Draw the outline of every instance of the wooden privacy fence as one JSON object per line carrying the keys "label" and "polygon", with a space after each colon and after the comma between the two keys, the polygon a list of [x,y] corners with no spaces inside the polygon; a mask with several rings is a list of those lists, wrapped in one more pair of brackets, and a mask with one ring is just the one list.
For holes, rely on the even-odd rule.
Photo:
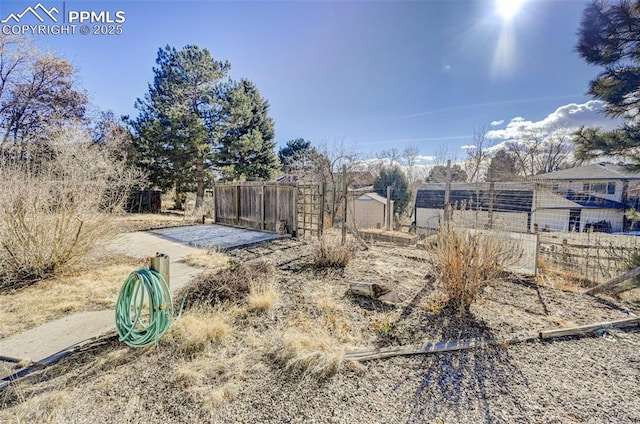
{"label": "wooden privacy fence", "polygon": [[273,182],[247,182],[243,183],[231,183],[214,186],[213,190],[214,218],[215,222],[275,232],[285,232],[296,235],[297,229],[297,186],[293,184],[281,184]]}

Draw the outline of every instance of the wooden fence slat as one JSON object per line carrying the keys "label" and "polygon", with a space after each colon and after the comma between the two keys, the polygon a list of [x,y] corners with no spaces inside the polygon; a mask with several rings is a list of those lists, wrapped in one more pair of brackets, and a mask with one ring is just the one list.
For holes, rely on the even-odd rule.
{"label": "wooden fence slat", "polygon": [[588,289],[583,294],[592,295],[609,291],[613,290],[618,285],[630,279],[635,277],[640,276],[640,266],[606,282],[595,287]]}
{"label": "wooden fence slat", "polygon": [[427,354],[466,350],[491,346],[509,345],[536,340],[546,340],[570,336],[579,336],[606,329],[627,327],[640,325],[640,317],[632,317],[623,319],[568,328],[541,331],[510,336],[500,339],[479,338],[463,339],[451,341],[430,342],[423,344],[416,344],[375,349],[371,350],[352,351],[345,353],[344,360],[362,361],[419,354]]}

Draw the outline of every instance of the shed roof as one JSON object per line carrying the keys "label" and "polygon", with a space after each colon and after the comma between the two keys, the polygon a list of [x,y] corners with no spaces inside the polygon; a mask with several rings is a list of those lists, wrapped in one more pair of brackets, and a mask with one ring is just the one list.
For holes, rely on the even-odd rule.
{"label": "shed roof", "polygon": [[358,200],[362,199],[363,197],[367,197],[371,199],[379,202],[386,205],[387,201],[387,199],[374,192],[369,192],[371,193],[366,193],[358,197]]}

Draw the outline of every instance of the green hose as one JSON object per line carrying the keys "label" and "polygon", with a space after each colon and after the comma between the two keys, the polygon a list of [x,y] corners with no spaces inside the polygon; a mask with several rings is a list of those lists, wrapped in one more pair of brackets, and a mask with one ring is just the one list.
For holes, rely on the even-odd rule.
{"label": "green hose", "polygon": [[130,274],[121,288],[116,306],[115,318],[117,331],[121,341],[132,347],[142,347],[154,343],[158,345],[160,337],[166,333],[172,324],[174,311],[169,287],[162,275],[155,271],[144,268]]}

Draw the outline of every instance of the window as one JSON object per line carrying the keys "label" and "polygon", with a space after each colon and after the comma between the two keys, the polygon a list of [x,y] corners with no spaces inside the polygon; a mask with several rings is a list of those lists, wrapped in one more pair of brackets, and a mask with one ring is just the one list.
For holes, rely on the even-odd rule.
{"label": "window", "polygon": [[599,194],[605,194],[607,191],[607,184],[605,183],[594,183],[596,184],[592,184],[592,191]]}
{"label": "window", "polygon": [[615,182],[609,182],[607,186],[607,194],[613,195],[614,193],[615,195],[615,190],[616,184]]}
{"label": "window", "polygon": [[583,191],[585,192],[589,192],[590,190],[590,184],[588,183],[583,183]]}

